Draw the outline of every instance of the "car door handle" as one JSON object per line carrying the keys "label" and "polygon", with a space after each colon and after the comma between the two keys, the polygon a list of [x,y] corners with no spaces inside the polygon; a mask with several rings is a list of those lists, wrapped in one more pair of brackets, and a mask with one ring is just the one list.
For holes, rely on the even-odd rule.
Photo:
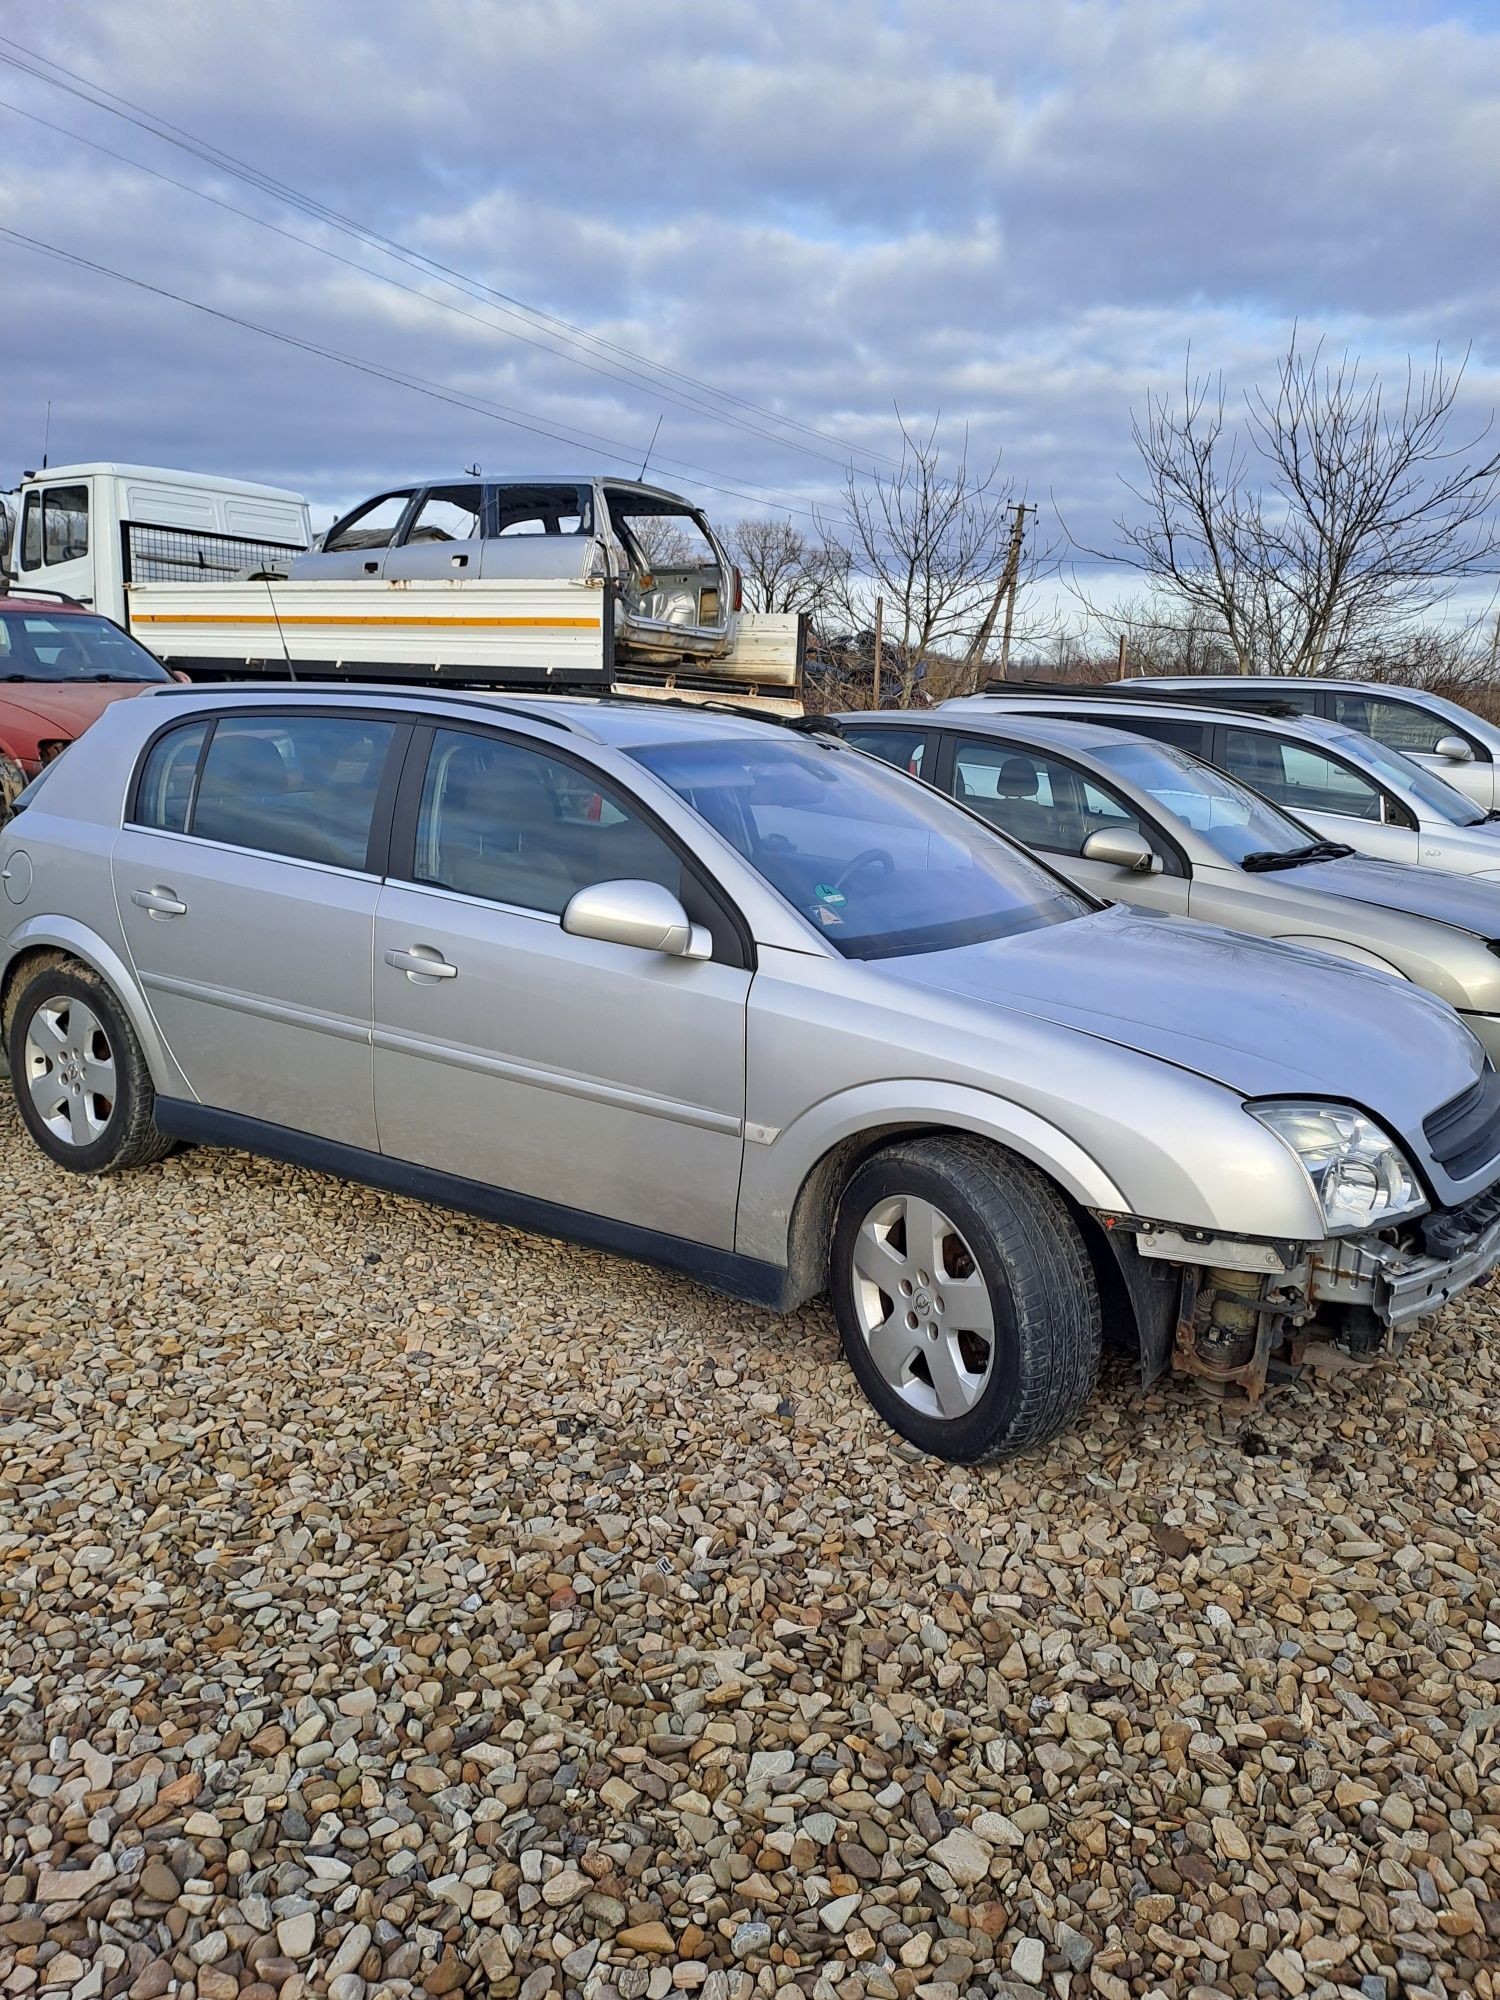
{"label": "car door handle", "polygon": [[467,554],[461,553],[453,555],[450,559],[451,565],[456,568],[462,568],[468,565],[469,558]]}
{"label": "car door handle", "polygon": [[405,973],[411,980],[450,980],[458,977],[458,968],[445,960],[435,948],[424,946],[415,946],[407,950],[389,949],[384,955],[386,965]]}
{"label": "car door handle", "polygon": [[377,574],[380,566],[377,559],[364,562],[363,567],[366,574]]}
{"label": "car door handle", "polygon": [[187,913],[187,905],[168,888],[159,886],[150,890],[139,889],[131,893],[131,902],[155,917],[174,917]]}

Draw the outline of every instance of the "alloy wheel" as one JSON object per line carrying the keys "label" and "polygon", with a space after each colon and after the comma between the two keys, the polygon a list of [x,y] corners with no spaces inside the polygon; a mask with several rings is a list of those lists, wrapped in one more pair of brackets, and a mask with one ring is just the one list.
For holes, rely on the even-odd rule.
{"label": "alloy wheel", "polygon": [[115,1053],[99,1016],[86,1004],[72,995],[60,994],[36,1008],[26,1028],[24,1051],[24,1079],[36,1112],[51,1133],[63,1143],[80,1149],[101,1139],[115,1110],[118,1086]]}
{"label": "alloy wheel", "polygon": [[853,1298],[861,1334],[874,1365],[887,1385],[918,1413],[941,1420],[954,1420],[970,1411],[988,1384],[994,1363],[994,1313],[988,1289],[969,1246],[951,1219],[925,1198],[899,1194],[882,1199],[866,1215],[855,1238]]}

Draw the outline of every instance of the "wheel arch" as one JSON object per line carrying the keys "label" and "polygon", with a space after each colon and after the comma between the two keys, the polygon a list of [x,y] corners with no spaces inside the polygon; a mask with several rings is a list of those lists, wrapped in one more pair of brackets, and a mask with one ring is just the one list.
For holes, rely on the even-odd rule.
{"label": "wheel arch", "polygon": [[186,1081],[162,1039],[130,969],[104,939],[72,919],[36,918],[11,937],[0,979],[0,1019],[7,1042],[16,998],[28,971],[44,963],[72,959],[88,967],[107,983],[137,1038],[157,1090],[170,1095],[191,1094]]}

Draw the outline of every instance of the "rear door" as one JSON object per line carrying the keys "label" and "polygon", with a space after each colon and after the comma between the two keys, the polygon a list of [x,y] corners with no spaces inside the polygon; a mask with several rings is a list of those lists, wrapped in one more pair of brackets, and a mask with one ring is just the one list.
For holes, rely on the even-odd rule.
{"label": "rear door", "polygon": [[[731,1249],[742,1151],[749,948],[731,913],[647,810],[563,750],[476,727],[419,731],[403,780],[388,882],[380,897],[374,934],[376,1103],[382,1150],[399,1159],[652,1233]],[[714,935],[714,959],[694,962],[564,933],[560,915],[577,890],[608,879],[648,879],[667,885]]]}
{"label": "rear door", "polygon": [[[967,737],[954,733],[948,787],[957,800],[1024,845],[1053,861],[1067,877],[1105,900],[1120,900],[1136,907],[1185,915],[1188,905],[1188,876],[1181,853],[1156,824],[1109,784],[1060,757],[1023,744],[989,736]],[[1139,873],[1085,857],[1082,850],[1092,834],[1103,831],[1137,832],[1149,843],[1161,867],[1156,874]]]}
{"label": "rear door", "polygon": [[480,576],[483,527],[483,489],[477,480],[430,488],[419,495],[401,527],[399,541],[388,550],[382,573],[386,579],[460,580]]}
{"label": "rear door", "polygon": [[405,727],[375,715],[257,709],[182,721],[159,732],[146,753],[111,861],[116,900],[130,956],[160,1031],[202,1105],[371,1150],[376,1144],[370,1026],[372,946],[381,857],[376,852]]}
{"label": "rear door", "polygon": [[1216,730],[1214,762],[1300,819],[1322,838],[1343,842],[1373,857],[1412,863],[1420,861],[1419,832],[1405,806],[1363,771],[1321,747],[1265,729],[1225,725]]}

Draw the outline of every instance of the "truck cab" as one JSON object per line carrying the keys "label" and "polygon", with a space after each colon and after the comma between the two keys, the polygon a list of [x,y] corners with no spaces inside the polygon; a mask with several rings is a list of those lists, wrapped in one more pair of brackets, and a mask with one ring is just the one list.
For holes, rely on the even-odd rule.
{"label": "truck cab", "polygon": [[539,475],[500,479],[473,477],[406,483],[372,496],[333,524],[316,548],[290,562],[291,581],[491,581],[611,584],[616,595],[615,644],[622,655],[658,663],[716,658],[723,650],[739,603],[739,576],[703,514],[680,495],[638,481]]}
{"label": "truck cab", "polygon": [[288,490],[164,468],[91,461],[26,474],[8,505],[14,519],[9,557],[0,563],[19,590],[64,596],[127,624],[130,586],[141,582],[225,580],[266,569],[284,573],[289,561],[307,548],[311,539],[306,499]]}

